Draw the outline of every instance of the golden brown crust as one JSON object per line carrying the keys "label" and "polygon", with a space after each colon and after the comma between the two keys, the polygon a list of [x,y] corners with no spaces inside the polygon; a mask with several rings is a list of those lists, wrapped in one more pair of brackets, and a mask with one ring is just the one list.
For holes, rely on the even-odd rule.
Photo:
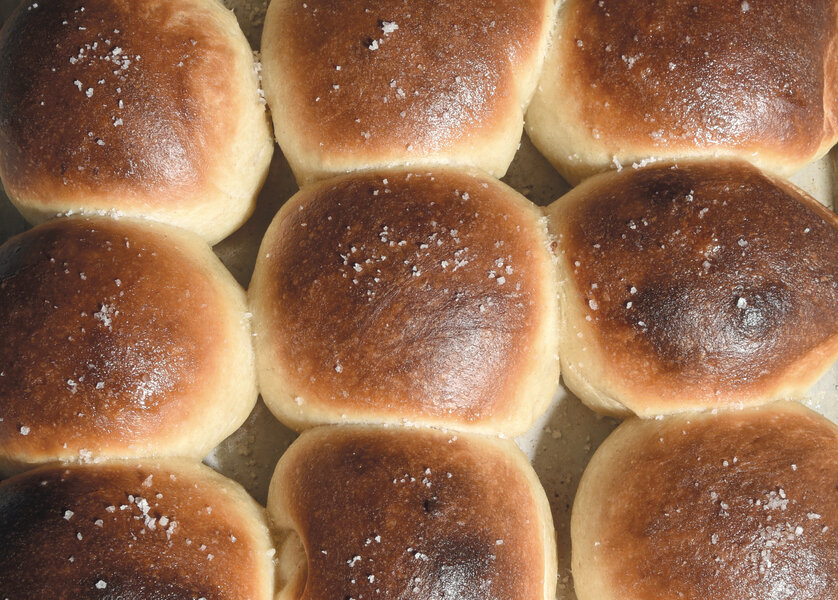
{"label": "golden brown crust", "polygon": [[573,516],[574,575],[580,600],[614,600],[630,597],[636,600],[790,598],[825,600],[838,596],[835,566],[838,560],[838,427],[799,405],[789,404],[742,412],[671,417],[658,421],[629,421],[617,430],[596,453],[580,485]]}
{"label": "golden brown crust", "polygon": [[204,467],[187,463],[144,464],[119,462],[102,465],[42,468],[5,481],[0,487],[0,579],[5,597],[130,598],[140,600],[187,598],[270,599],[273,575],[269,555],[270,540],[261,510],[240,488]]}
{"label": "golden brown crust", "polygon": [[[537,95],[534,127],[545,131],[530,130],[537,144],[574,179],[613,167],[612,160],[627,163],[651,156],[675,158],[717,153],[737,155],[778,173],[789,174],[826,152],[838,137],[838,105],[836,101],[836,4],[834,0],[760,1],[675,0],[663,4],[620,0],[568,0],[562,8],[552,50],[542,82],[545,93]],[[559,144],[559,136],[549,130],[551,124],[576,130]]]}
{"label": "golden brown crust", "polygon": [[[214,258],[200,239],[180,230],[133,221],[85,218],[56,220],[14,237],[0,248],[0,374],[0,439],[3,457],[38,461],[82,455],[127,456],[173,452],[189,454],[209,451],[205,438],[191,448],[181,443],[200,419],[205,419],[202,437],[218,441],[229,433],[227,420],[245,417],[256,396],[251,360],[245,360],[246,370],[238,370],[239,360],[230,353],[242,351],[250,359],[247,329],[240,325],[245,309],[241,293],[219,263],[216,268],[231,281],[219,280],[204,255]],[[218,404],[235,403],[217,423]],[[230,390],[227,376],[241,380]]]}
{"label": "golden brown crust", "polygon": [[[232,150],[249,157],[261,141],[255,126],[256,85],[245,37],[225,20],[225,10],[214,1],[198,0],[176,3],[153,0],[92,0],[81,5],[69,0],[48,0],[37,3],[22,3],[0,34],[0,166],[5,188],[29,219],[42,220],[44,213],[68,210],[115,210],[143,216],[164,213],[174,220],[183,212],[208,203],[217,194],[230,192],[225,176],[231,168],[241,180],[248,181],[252,174],[236,167],[239,158]],[[240,204],[252,189],[226,199],[228,219],[239,218]],[[244,149],[239,139],[245,127],[253,127],[252,148]],[[268,139],[268,129],[262,114],[261,136]],[[259,170],[251,163],[242,169]]]}
{"label": "golden brown crust", "polygon": [[307,583],[302,600],[388,596],[412,598],[446,597],[530,600],[554,597],[555,588],[555,547],[546,499],[524,456],[511,443],[466,435],[454,436],[434,430],[363,428],[320,428],[304,434],[282,458],[275,473],[269,498],[269,512],[276,526],[295,529],[307,553]]}
{"label": "golden brown crust", "polygon": [[[344,0],[338,2],[277,0],[270,5],[263,38],[266,90],[272,108],[279,140],[300,180],[311,179],[306,169],[321,170],[313,176],[339,172],[347,153],[361,153],[368,165],[385,166],[396,162],[412,164],[434,155],[453,159],[452,150],[470,148],[486,143],[514,148],[520,135],[523,106],[528,102],[535,82],[529,73],[538,71],[551,21],[552,3],[542,0],[470,2],[423,0],[377,2],[368,6]],[[301,145],[301,155],[317,156],[320,164],[300,165],[301,156],[291,151],[297,143]],[[466,155],[455,162],[471,164]],[[507,121],[513,122],[508,140]],[[482,167],[493,171],[493,164]]]}
{"label": "golden brown crust", "polygon": [[573,327],[589,331],[588,344],[600,358],[565,355],[569,363],[602,361],[609,381],[600,385],[619,402],[640,415],[734,402],[767,401],[790,389],[805,389],[832,363],[838,351],[838,217],[790,185],[770,179],[752,167],[735,163],[663,165],[597,178],[560,200],[551,209],[551,224],[560,240],[565,300],[574,316]]}
{"label": "golden brown crust", "polygon": [[571,94],[584,94],[596,83],[597,102],[588,103],[580,114],[589,128],[598,130],[608,143],[623,144],[640,136],[657,149],[680,145],[751,147],[756,139],[759,146],[780,147],[792,154],[810,154],[819,146],[821,136],[828,127],[823,100],[825,83],[830,74],[825,71],[825,53],[835,30],[834,0],[820,0],[792,3],[782,0],[756,2],[678,1],[655,5],[640,1],[572,2],[566,9],[567,30],[575,34],[563,40],[572,56],[568,63],[580,76],[572,80]]}
{"label": "golden brown crust", "polygon": [[[271,407],[292,424],[301,425],[340,420],[429,421],[455,427],[519,428],[518,418],[528,422],[548,401],[556,387],[555,330],[557,319],[554,288],[549,282],[553,268],[539,211],[512,190],[484,176],[450,171],[427,173],[386,171],[343,177],[303,191],[285,205],[263,241],[250,293],[263,393]],[[281,374],[281,390],[268,381]],[[520,397],[518,386],[526,386],[531,395]]]}
{"label": "golden brown crust", "polygon": [[86,1],[83,11],[77,1],[48,1],[30,11],[24,4],[3,30],[0,76],[5,83],[0,94],[3,170],[12,189],[45,180],[51,183],[38,195],[45,197],[62,185],[85,188],[106,186],[123,191],[137,188],[160,202],[168,201],[164,192],[183,187],[197,187],[201,182],[205,148],[221,141],[230,123],[210,121],[202,109],[204,88],[210,75],[221,85],[220,75],[231,60],[231,51],[216,41],[208,31],[193,28],[191,22],[182,20],[175,4],[145,1],[117,2],[110,0]]}

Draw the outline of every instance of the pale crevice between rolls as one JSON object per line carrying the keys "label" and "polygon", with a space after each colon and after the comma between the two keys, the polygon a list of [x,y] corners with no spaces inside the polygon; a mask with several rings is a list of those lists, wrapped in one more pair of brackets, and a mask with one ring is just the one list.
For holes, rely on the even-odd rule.
{"label": "pale crevice between rolls", "polygon": [[295,530],[286,530],[275,533],[275,539],[280,540],[277,544],[279,550],[277,554],[277,592],[274,600],[297,600],[303,596],[308,574],[308,566],[306,550],[299,535]]}

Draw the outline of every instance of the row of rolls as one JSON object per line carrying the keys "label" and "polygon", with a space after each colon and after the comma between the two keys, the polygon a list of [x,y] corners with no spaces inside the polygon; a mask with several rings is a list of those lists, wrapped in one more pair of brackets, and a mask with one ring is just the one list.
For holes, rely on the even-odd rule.
{"label": "row of rolls", "polygon": [[[660,3],[651,11],[626,2],[377,3],[272,1],[257,65],[233,16],[214,0],[23,2],[0,33],[0,177],[11,200],[35,227],[0,246],[0,468],[8,478],[0,484],[0,596],[11,598],[353,598],[555,598],[557,556],[550,504],[526,456],[507,438],[527,431],[550,404],[560,380],[596,412],[630,418],[597,450],[578,489],[572,519],[574,587],[580,600],[676,598],[831,598],[838,594],[838,427],[797,403],[838,356],[838,216],[781,178],[824,154],[834,142],[835,2]],[[302,434],[277,464],[265,512],[238,485],[197,463],[248,417],[260,393],[276,418]],[[259,87],[260,76],[278,140],[302,189],[284,204],[262,240],[248,292],[243,291],[209,247],[245,222],[270,164],[274,144]],[[528,104],[527,132],[558,170],[578,187],[542,209],[499,181],[515,154]],[[788,29],[777,59],[776,24]]]}
{"label": "row of rolls", "polygon": [[[306,429],[282,456],[272,477],[266,512],[239,485],[200,463],[179,458],[142,458],[45,465],[0,482],[0,584],[7,598],[223,598],[251,600],[395,596],[411,598],[556,598],[557,578],[555,534],[548,499],[526,456],[509,439],[429,428],[344,425]],[[834,598],[835,529],[838,525],[834,500],[838,438],[835,424],[799,404],[788,402],[744,410],[627,420],[597,449],[580,483],[571,518],[573,584],[578,598]]]}
{"label": "row of rolls", "polygon": [[92,1],[23,2],[8,19],[0,38],[0,114],[2,118],[0,173],[7,195],[31,223],[63,214],[96,212],[156,219],[191,230],[215,244],[240,227],[250,214],[275,149],[266,104],[281,149],[300,185],[349,172],[401,165],[474,167],[498,178],[504,175],[516,153],[524,126],[537,149],[574,185],[596,173],[659,161],[742,159],[778,176],[788,176],[825,155],[838,139],[836,9],[833,0],[807,0],[802,4],[664,0],[654,3],[570,0],[493,1],[479,4],[386,1],[373,7],[346,1],[335,4],[281,0],[269,4],[256,61],[234,15],[215,0],[181,0],[177,3]]}
{"label": "row of rolls", "polygon": [[130,218],[70,217],[52,220],[10,239],[0,249],[0,328],[4,337],[0,389],[7,400],[0,427],[5,433],[0,462],[7,472],[84,454],[95,440],[97,456],[190,455],[202,457],[242,424],[256,402],[257,386],[270,410],[295,431],[329,423],[413,424],[511,436],[526,432],[554,398],[561,372],[568,387],[592,408],[604,414],[649,416],[801,398],[836,359],[836,333],[838,220],[833,213],[794,188],[741,163],[657,166],[594,178],[542,211],[504,184],[476,172],[391,170],[349,175],[305,188],[285,203],[263,239],[247,296],[201,238],[175,227]]}

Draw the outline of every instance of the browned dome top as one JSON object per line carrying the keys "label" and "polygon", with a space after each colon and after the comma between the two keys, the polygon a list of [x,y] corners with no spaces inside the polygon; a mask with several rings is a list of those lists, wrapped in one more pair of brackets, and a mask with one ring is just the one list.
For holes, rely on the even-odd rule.
{"label": "browned dome top", "polygon": [[814,350],[835,338],[838,328],[838,216],[787,185],[776,182],[743,163],[697,164],[674,166],[665,165],[627,171],[581,189],[566,201],[560,200],[555,225],[561,235],[574,295],[597,334],[612,367],[620,370],[628,384],[644,387],[650,379],[663,398],[681,393],[685,385],[709,398],[717,391],[734,395],[769,381]]}
{"label": "browned dome top", "polygon": [[562,9],[565,35],[559,42],[567,60],[569,95],[583,99],[577,117],[603,142],[616,145],[643,142],[650,148],[699,147],[769,148],[797,155],[815,152],[825,136],[835,136],[836,106],[835,46],[836,18],[834,0],[810,0],[791,2],[784,0],[674,0],[660,3],[635,0],[568,1]]}
{"label": "browned dome top", "polygon": [[0,485],[0,583],[5,598],[129,598],[137,600],[242,599],[264,598],[264,568],[262,554],[265,550],[253,534],[253,527],[227,495],[214,488],[213,482],[199,479],[194,472],[173,472],[161,467],[118,462],[104,465],[42,468],[16,477]]}
{"label": "browned dome top", "polygon": [[443,416],[470,422],[509,411],[510,399],[550,307],[544,299],[550,261],[537,211],[510,189],[486,178],[444,171],[433,174],[401,171],[355,175],[302,193],[279,217],[263,246],[266,287],[264,330],[259,335],[270,340],[300,396],[349,411],[374,409],[375,414]]}
{"label": "browned dome top", "polygon": [[509,113],[520,111],[521,93],[514,78],[536,58],[548,14],[543,0],[463,2],[444,0],[385,0],[369,3],[341,0],[315,0],[303,2],[283,1],[276,9],[278,28],[273,32],[281,55],[265,57],[265,61],[280,61],[283,86],[290,86],[282,111],[289,123],[319,141],[321,150],[338,151],[360,147],[366,152],[385,151],[390,148],[407,149],[418,154],[438,151],[482,128],[492,128],[495,121],[506,119]]}
{"label": "browned dome top", "polygon": [[217,366],[226,336],[223,318],[208,316],[229,309],[203,265],[179,248],[178,241],[168,239],[165,230],[130,221],[98,218],[56,220],[14,237],[0,248],[0,385],[0,440],[5,451],[63,456],[67,453],[140,443],[176,432],[183,417],[194,409],[195,398]]}
{"label": "browned dome top", "polygon": [[345,428],[318,431],[313,436],[301,438],[302,447],[293,451],[278,483],[288,504],[287,508],[308,551],[308,576],[303,600],[372,597],[499,599],[517,600],[543,598],[544,574],[544,537],[531,487],[517,465],[495,447],[478,440],[431,431]]}
{"label": "browned dome top", "polygon": [[615,588],[618,597],[630,596],[639,600],[684,598],[690,600],[721,598],[736,600],[793,598],[803,600],[826,600],[838,596],[838,582],[835,577],[838,560],[838,430],[821,416],[803,410],[757,411],[673,419],[660,425],[653,421],[640,426],[634,442],[607,467],[613,475],[596,493],[607,499],[597,517],[596,545],[592,557],[607,570],[602,575]]}
{"label": "browned dome top", "polygon": [[235,63],[232,46],[197,2],[178,3],[147,0],[44,0],[24,3],[4,26],[0,40],[0,168],[9,190],[21,188],[45,203],[54,195],[91,190],[143,196],[143,202],[164,203],[172,200],[164,191],[198,188],[214,160],[215,146],[226,142],[232,127],[225,104],[230,100],[226,90]]}

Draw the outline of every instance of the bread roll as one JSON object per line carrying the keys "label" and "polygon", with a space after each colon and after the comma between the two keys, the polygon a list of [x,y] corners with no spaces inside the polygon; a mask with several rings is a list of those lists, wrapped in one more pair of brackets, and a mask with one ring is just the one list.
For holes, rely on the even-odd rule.
{"label": "bread roll", "polygon": [[47,461],[146,456],[203,456],[245,421],[256,400],[255,371],[243,291],[203,241],[193,234],[164,225],[123,219],[73,218],[55,220],[12,238],[0,248],[0,402],[0,472],[11,472]]}
{"label": "bread roll", "polygon": [[567,180],[574,183],[597,172],[649,161],[706,157],[739,157],[780,175],[789,175],[825,154],[838,138],[838,11],[834,0],[729,0],[673,0],[661,3],[633,0],[567,1],[562,4],[542,78],[526,118],[529,137]]}
{"label": "bread roll", "polygon": [[558,241],[562,311],[561,342],[562,370],[566,384],[592,409],[610,414],[634,413],[645,416],[696,409],[761,403],[777,399],[802,397],[838,357],[838,216],[787,182],[772,178],[741,161],[654,166],[594,177],[548,207],[550,225]]}
{"label": "bread roll", "polygon": [[346,176],[303,189],[283,206],[263,239],[249,291],[261,391],[268,407],[286,424],[299,430],[317,424],[339,422],[414,422],[462,429],[513,434],[524,432],[548,405],[558,385],[556,289],[545,224],[539,210],[509,187],[476,172],[387,170]]}
{"label": "bread roll", "polygon": [[39,223],[59,213],[102,213],[142,216],[184,227],[215,243],[239,227],[252,212],[256,195],[267,173],[274,145],[258,86],[251,50],[233,15],[217,0],[182,0],[176,3],[157,0],[86,0],[83,4],[69,0],[51,0],[39,2],[22,2],[0,33],[0,178],[11,200],[29,222]]}
{"label": "bread roll", "polygon": [[441,2],[437,0],[385,0],[364,6],[350,0],[328,1],[272,0],[267,11],[262,39],[265,93],[272,112],[276,137],[300,184],[362,168],[400,165],[455,164],[477,166],[498,177],[504,174],[516,151],[522,132],[524,111],[536,86],[555,10],[552,0]]}
{"label": "bread roll", "polygon": [[267,508],[273,525],[284,538],[279,555],[279,600],[304,597],[310,600],[341,598],[439,598],[517,600],[554,600],[556,584],[556,553],[555,538],[548,501],[526,457],[509,441],[470,435],[451,435],[434,430],[366,427],[325,427],[305,432],[281,458],[271,483]]}
{"label": "bread roll", "polygon": [[580,482],[571,518],[573,584],[579,600],[708,600],[796,599],[826,600],[838,597],[838,486],[838,427],[815,413],[792,402],[743,411],[672,416],[659,420],[630,420],[619,427],[597,450]]}
{"label": "bread roll", "polygon": [[0,586],[4,598],[126,598],[144,600],[216,598],[226,600],[272,600],[274,587],[273,550],[263,510],[237,484],[196,463],[171,460],[160,462],[110,462],[105,464],[66,467],[47,466],[0,483]]}

